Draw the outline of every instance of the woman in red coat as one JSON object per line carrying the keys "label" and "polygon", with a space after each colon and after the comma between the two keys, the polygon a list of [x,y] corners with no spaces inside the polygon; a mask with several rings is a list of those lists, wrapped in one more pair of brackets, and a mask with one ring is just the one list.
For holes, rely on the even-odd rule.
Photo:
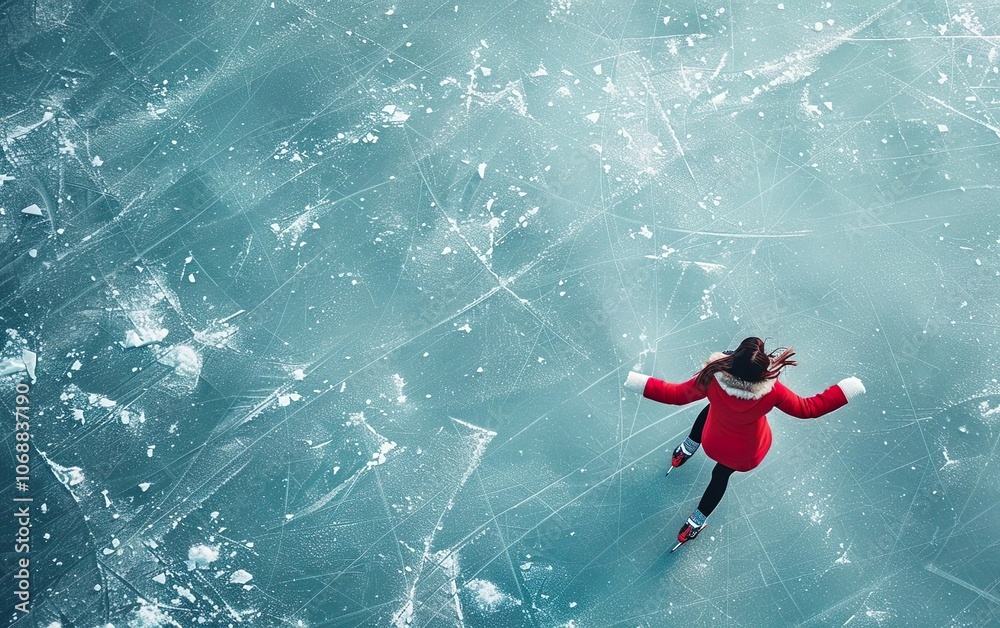
{"label": "woman in red coat", "polygon": [[625,386],[642,392],[644,397],[667,404],[684,405],[707,397],[710,402],[698,416],[689,436],[673,453],[670,469],[681,465],[703,445],[707,456],[716,461],[711,480],[697,508],[681,529],[674,550],[683,543],[696,537],[724,494],[732,473],[749,471],[758,466],[768,452],[772,441],[771,432],[765,415],[775,407],[789,415],[804,419],[822,416],[847,404],[849,399],[866,391],[857,377],[847,378],[812,397],[801,398],[776,380],[784,366],[795,366],[797,362],[789,359],[794,353],[788,348],[776,357],[765,352],[763,341],[753,336],[742,341],[736,350],[712,354],[701,370],[692,379],[680,384],[669,383],[640,373],[630,372]]}

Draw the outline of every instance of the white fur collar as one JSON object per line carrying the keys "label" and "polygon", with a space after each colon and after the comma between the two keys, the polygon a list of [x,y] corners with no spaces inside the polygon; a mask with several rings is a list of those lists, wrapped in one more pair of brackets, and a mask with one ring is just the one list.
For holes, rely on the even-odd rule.
{"label": "white fur collar", "polygon": [[[721,387],[728,395],[743,399],[752,400],[761,398],[772,390],[776,380],[772,379],[768,379],[758,382],[748,382],[725,372],[717,372],[714,376]],[[726,356],[721,352],[712,352],[707,363]]]}

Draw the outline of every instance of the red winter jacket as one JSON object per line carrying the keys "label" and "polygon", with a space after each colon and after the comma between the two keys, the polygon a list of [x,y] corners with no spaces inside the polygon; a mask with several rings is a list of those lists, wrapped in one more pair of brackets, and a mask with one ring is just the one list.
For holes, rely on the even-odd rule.
{"label": "red winter jacket", "polygon": [[[749,471],[759,465],[771,447],[772,437],[766,415],[775,407],[789,415],[804,419],[820,417],[847,404],[849,400],[840,384],[832,385],[820,394],[804,398],[800,397],[776,380],[749,383],[726,373],[717,373],[709,384],[707,392],[696,385],[696,376],[683,383],[675,384],[651,377],[646,382],[642,393],[644,397],[667,404],[684,405],[707,397],[710,405],[702,436],[702,446],[708,457],[738,471]],[[709,361],[725,356],[721,353],[713,353]]]}

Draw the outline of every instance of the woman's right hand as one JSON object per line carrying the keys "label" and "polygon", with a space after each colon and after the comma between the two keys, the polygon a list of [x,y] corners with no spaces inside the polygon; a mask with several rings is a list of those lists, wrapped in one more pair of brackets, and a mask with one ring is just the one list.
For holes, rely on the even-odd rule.
{"label": "woman's right hand", "polygon": [[838,385],[844,393],[849,402],[850,399],[866,392],[866,390],[863,384],[859,378],[853,376],[844,379],[837,383]]}

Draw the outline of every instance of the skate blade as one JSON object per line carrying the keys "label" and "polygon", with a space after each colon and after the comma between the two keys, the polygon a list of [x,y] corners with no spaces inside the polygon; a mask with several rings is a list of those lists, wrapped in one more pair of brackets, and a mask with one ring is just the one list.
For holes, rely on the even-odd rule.
{"label": "skate blade", "polygon": [[665,475],[665,476],[669,476],[669,475],[674,467],[673,466],[669,466],[667,471]]}
{"label": "skate blade", "polygon": [[679,542],[669,551],[672,553],[676,551],[683,543],[684,542]]}

